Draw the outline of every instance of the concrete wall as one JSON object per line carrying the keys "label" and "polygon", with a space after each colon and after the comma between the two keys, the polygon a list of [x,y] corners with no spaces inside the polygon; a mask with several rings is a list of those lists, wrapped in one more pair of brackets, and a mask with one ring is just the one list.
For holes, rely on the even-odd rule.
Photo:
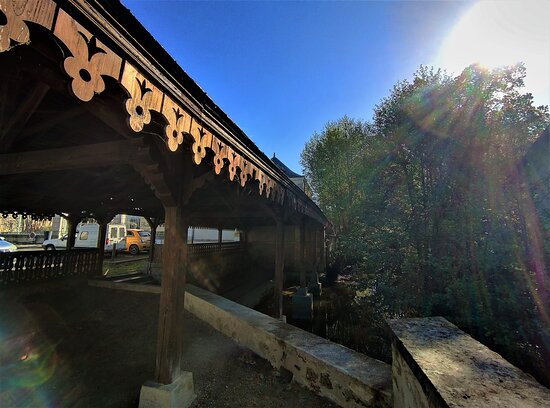
{"label": "concrete wall", "polygon": [[202,320],[208,323],[216,329],[269,361],[275,368],[287,370],[292,374],[295,381],[342,406],[349,407],[391,407],[391,370],[389,365],[277,320],[224,298],[195,287],[188,285],[185,300],[185,308]]}
{"label": "concrete wall", "polygon": [[433,318],[388,320],[392,333],[392,377],[394,401],[394,408],[461,407],[533,407],[550,407],[550,391],[538,383],[530,376],[526,374],[443,318],[434,316]]}

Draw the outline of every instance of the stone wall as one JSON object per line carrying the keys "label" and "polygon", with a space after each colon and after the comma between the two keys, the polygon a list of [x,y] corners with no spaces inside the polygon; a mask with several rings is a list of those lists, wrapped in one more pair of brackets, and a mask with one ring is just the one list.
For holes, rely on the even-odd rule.
{"label": "stone wall", "polygon": [[[364,355],[268,316],[217,295],[188,284],[186,288],[185,301],[185,309],[217,330],[269,361],[273,367],[291,375],[294,381],[333,401],[343,407],[381,407],[388,408],[392,406],[391,367],[387,364]],[[119,283],[103,280],[89,280],[91,286],[160,294],[161,286],[129,283]]]}
{"label": "stone wall", "polygon": [[392,334],[392,375],[394,408],[457,407],[550,407],[550,391],[538,383],[530,376],[523,372],[440,316],[431,318],[388,320]]}
{"label": "stone wall", "polygon": [[202,320],[208,323],[216,329],[269,361],[275,368],[285,370],[292,374],[293,380],[342,406],[349,407],[391,407],[391,369],[389,365],[277,320],[224,298],[198,288],[188,285],[185,298],[185,308]]}

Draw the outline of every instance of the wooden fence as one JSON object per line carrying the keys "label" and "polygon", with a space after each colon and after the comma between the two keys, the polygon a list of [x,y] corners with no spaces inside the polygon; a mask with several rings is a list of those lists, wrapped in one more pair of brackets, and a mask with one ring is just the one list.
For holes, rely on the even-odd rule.
{"label": "wooden fence", "polygon": [[220,244],[218,243],[211,243],[189,244],[189,253],[191,257],[217,253],[236,253],[240,252],[244,250],[244,243],[240,242],[225,242]]}
{"label": "wooden fence", "polygon": [[89,248],[83,249],[79,249],[52,251],[23,251],[7,253],[0,253],[0,288],[14,285],[34,282],[60,279],[73,276],[89,276],[95,274],[98,268],[99,256],[99,251],[95,248]]}

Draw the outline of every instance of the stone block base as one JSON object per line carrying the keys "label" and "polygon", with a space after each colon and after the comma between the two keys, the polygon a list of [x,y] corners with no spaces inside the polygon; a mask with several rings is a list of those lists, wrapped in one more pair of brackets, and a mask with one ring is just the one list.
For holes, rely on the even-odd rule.
{"label": "stone block base", "polygon": [[298,320],[311,320],[313,317],[313,297],[311,293],[308,293],[306,288],[300,288],[292,298],[292,318]]}
{"label": "stone block base", "polygon": [[190,407],[196,397],[194,392],[193,377],[192,372],[183,372],[173,383],[165,385],[156,383],[149,381],[142,386],[140,394],[139,408],[185,408]]}

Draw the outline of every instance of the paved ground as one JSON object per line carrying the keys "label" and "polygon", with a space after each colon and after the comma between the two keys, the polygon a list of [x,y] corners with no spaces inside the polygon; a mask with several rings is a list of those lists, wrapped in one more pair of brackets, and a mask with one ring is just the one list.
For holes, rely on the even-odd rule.
{"label": "paved ground", "polygon": [[[154,367],[158,304],[158,295],[89,287],[81,279],[28,287],[12,288],[0,291],[0,407],[137,407],[140,385],[153,376]],[[268,362],[252,354],[188,313],[184,322],[188,334],[184,346],[186,369],[193,372],[197,396],[194,407],[333,407],[334,405],[299,386],[272,370]]]}

